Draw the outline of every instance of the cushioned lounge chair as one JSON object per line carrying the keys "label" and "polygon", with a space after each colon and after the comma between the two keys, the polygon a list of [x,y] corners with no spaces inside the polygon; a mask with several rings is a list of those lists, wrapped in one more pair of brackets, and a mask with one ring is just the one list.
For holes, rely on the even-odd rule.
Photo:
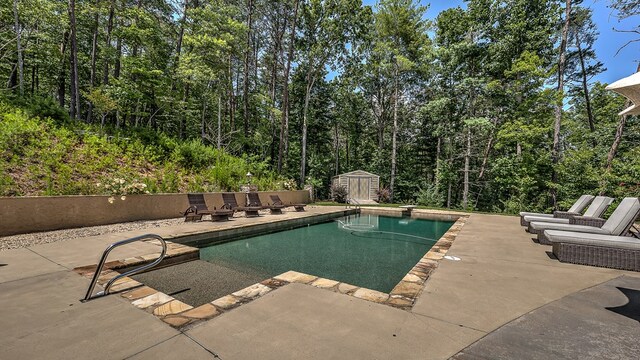
{"label": "cushioned lounge chair", "polygon": [[258,206],[262,208],[263,209],[269,209],[271,214],[282,214],[282,209],[286,207],[285,205],[279,204],[272,204],[262,205],[261,201],[259,197],[259,194],[255,192],[250,192],[246,195],[248,195],[248,199],[250,207],[251,206]]}
{"label": "cushioned lounge chair", "polygon": [[[587,209],[584,214],[580,219],[586,221],[592,218],[600,218],[608,208],[614,200],[613,198],[602,196],[596,196],[591,203]],[[524,216],[525,222],[530,223],[526,231],[532,232],[532,229],[530,229],[530,224],[533,222],[544,222],[559,223],[570,224],[573,218],[577,217],[577,215],[569,217],[554,217],[554,218],[526,215],[528,216]]]}
{"label": "cushioned lounge chair", "polygon": [[305,209],[306,204],[295,204],[291,203],[287,205],[283,203],[279,197],[279,195],[270,195],[270,197],[274,205],[284,205],[288,207],[294,207],[297,212],[301,212],[306,210]]}
{"label": "cushioned lounge chair", "polygon": [[216,209],[210,210],[206,204],[203,194],[193,194],[188,194],[189,207],[184,213],[185,221],[193,221],[202,220],[203,215],[209,215],[212,221],[224,221],[229,219],[229,217],[233,215],[233,211],[226,209]]}
{"label": "cushioned lounge chair", "polygon": [[222,195],[225,208],[230,210],[233,212],[240,211],[245,212],[245,217],[255,217],[259,216],[259,211],[263,207],[253,206],[239,206],[234,193],[223,193]]}
{"label": "cushioned lounge chair", "polygon": [[568,218],[573,216],[577,216],[581,215],[582,211],[589,205],[594,198],[594,196],[590,195],[582,195],[571,207],[568,211],[556,211],[552,214],[537,213],[529,212],[520,212],[520,222],[522,226],[528,227],[529,223],[525,219],[526,216],[534,216],[548,218]]}
{"label": "cushioned lounge chair", "polygon": [[587,265],[635,271],[640,271],[640,239],[627,236],[616,236],[552,230],[546,230],[544,233],[546,238],[552,243],[553,254],[562,262],[566,262]]}
{"label": "cushioned lounge chair", "polygon": [[629,231],[640,214],[640,199],[636,197],[624,198],[606,222],[604,219],[595,219],[591,218],[581,222],[580,217],[574,217],[574,224],[562,224],[542,222],[532,222],[530,226],[533,232],[537,233],[539,243],[547,245],[552,245],[545,235],[545,230],[555,230],[618,236],[626,236],[630,234]]}

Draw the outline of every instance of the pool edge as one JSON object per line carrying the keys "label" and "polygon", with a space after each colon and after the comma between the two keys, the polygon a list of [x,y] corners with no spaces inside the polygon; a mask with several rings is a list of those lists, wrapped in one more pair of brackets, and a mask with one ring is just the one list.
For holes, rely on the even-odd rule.
{"label": "pool edge", "polygon": [[[455,221],[451,226],[392,290],[390,294],[308,274],[293,271],[289,271],[265,280],[197,307],[192,306],[128,277],[121,279],[114,284],[112,291],[131,302],[135,306],[152,314],[164,322],[177,329],[183,331],[259,298],[272,291],[292,283],[304,284],[407,311],[411,310],[424,289],[424,285],[447,252],[468,218],[469,214],[443,213],[431,213],[427,211],[413,212],[411,217]],[[115,270],[127,266],[131,266],[133,261],[147,261],[144,256],[134,258],[112,261],[113,265],[101,273],[99,284],[103,284],[118,274]],[[169,242],[175,253],[176,259],[180,256],[187,258],[199,249],[173,241],[189,236],[175,237]],[[317,223],[325,221],[319,218],[333,218],[337,213],[293,219],[292,223],[301,220],[317,219]],[[387,215],[398,212],[393,210],[368,208],[363,213],[376,213],[382,215]],[[74,269],[83,276],[91,276],[90,270],[93,265]],[[287,221],[275,221],[285,228]],[[190,236],[210,235],[214,232],[208,232]]]}

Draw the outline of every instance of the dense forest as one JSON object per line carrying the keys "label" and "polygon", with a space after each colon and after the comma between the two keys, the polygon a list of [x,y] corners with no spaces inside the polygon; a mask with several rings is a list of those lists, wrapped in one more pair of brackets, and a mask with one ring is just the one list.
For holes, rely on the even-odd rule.
{"label": "dense forest", "polygon": [[[199,181],[183,181],[183,186],[153,188],[155,192],[236,188],[244,170],[266,174],[259,185],[265,190],[274,186],[314,184],[321,198],[329,198],[331,176],[360,168],[380,175],[385,202],[416,202],[423,205],[502,212],[546,209],[564,206],[583,193],[602,193],[616,197],[640,195],[640,124],[637,118],[616,115],[625,107],[625,99],[609,91],[592,77],[606,70],[593,49],[598,33],[589,8],[576,0],[469,0],[465,6],[442,11],[434,20],[425,18],[426,6],[412,0],[379,0],[375,6],[365,6],[358,0],[4,0],[0,10],[0,78],[5,84],[0,94],[3,104],[2,126],[22,117],[36,133],[69,121],[99,134],[90,139],[104,147],[127,136],[139,142],[128,156],[144,163],[144,137],[175,142],[160,153],[179,160],[181,147],[191,156],[207,153],[195,170],[184,163],[184,178],[199,177]],[[0,177],[6,183],[14,182],[21,163],[15,159],[18,146],[4,146],[5,166]],[[639,15],[640,7],[631,0],[612,0],[609,5],[620,18]],[[238,174],[218,178],[222,156]],[[89,184],[56,193],[91,193]],[[171,167],[165,164],[159,178],[175,176]],[[68,177],[78,183],[83,176],[70,167]],[[14,106],[32,110],[30,116],[11,110]],[[52,138],[37,156],[60,142]],[[56,178],[44,170],[39,178]],[[45,117],[64,118],[58,123]],[[135,173],[115,175],[135,177]]]}

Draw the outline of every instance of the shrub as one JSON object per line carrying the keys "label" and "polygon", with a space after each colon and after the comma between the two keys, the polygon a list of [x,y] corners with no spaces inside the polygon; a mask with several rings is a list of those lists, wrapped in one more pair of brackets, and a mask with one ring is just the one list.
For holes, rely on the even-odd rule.
{"label": "shrub", "polygon": [[331,190],[333,201],[340,203],[345,203],[347,199],[347,191],[346,187],[339,185],[332,185]]}
{"label": "shrub", "polygon": [[417,202],[419,205],[433,207],[441,207],[444,201],[444,196],[438,190],[435,184],[428,184],[420,188],[417,199]]}
{"label": "shrub", "polygon": [[391,194],[390,189],[386,187],[381,187],[377,192],[378,198],[378,202],[381,203],[390,203],[391,201]]}
{"label": "shrub", "polygon": [[53,120],[58,124],[68,123],[70,120],[67,111],[62,107],[51,97],[44,97],[37,96],[28,98],[26,105],[27,111],[31,117],[49,118]]}
{"label": "shrub", "polygon": [[177,146],[174,151],[174,159],[181,165],[187,168],[198,169],[204,168],[215,163],[216,159],[215,151],[213,148],[206,146],[198,140],[191,140],[183,143]]}

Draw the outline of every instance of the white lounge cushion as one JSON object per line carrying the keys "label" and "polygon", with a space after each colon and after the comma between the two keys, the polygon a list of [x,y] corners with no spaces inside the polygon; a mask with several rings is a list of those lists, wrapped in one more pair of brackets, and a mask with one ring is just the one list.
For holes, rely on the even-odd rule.
{"label": "white lounge cushion", "polygon": [[[580,213],[591,203],[595,196],[589,195],[582,195],[571,207],[568,212]],[[554,218],[553,214],[549,214],[529,212],[521,212],[518,214],[522,217],[529,216],[536,216]]]}
{"label": "white lounge cushion", "polygon": [[567,218],[559,218],[535,216],[525,216],[524,219],[527,222],[539,222],[558,223],[569,224],[570,220]]}
{"label": "white lounge cushion", "polygon": [[591,203],[585,212],[583,216],[590,217],[601,217],[614,200],[614,199],[610,197],[600,196],[596,196]]}
{"label": "white lounge cushion", "polygon": [[551,242],[558,243],[566,243],[595,246],[611,247],[634,250],[640,250],[640,240],[632,237],[596,234],[551,230],[545,231],[545,235]]}
{"label": "white lounge cushion", "polygon": [[613,235],[621,235],[629,229],[635,220],[640,214],[640,200],[635,197],[631,197],[627,198],[624,198],[603,226],[602,229],[607,231]]}
{"label": "white lounge cushion", "polygon": [[572,206],[568,211],[568,212],[581,213],[591,202],[594,198],[594,196],[592,195],[582,195]]}
{"label": "white lounge cushion", "polygon": [[530,225],[532,229],[537,231],[546,230],[554,230],[569,231],[587,233],[596,233],[600,234],[611,235],[612,234],[607,231],[597,227],[582,225],[562,224],[558,223],[544,222],[531,222]]}

